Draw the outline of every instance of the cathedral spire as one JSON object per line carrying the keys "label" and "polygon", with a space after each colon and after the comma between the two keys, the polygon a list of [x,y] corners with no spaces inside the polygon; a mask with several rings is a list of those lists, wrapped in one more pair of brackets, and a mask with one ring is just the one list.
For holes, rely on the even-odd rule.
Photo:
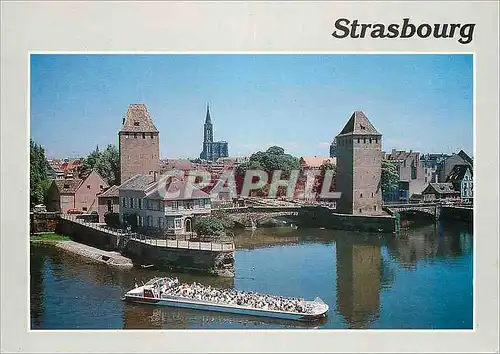
{"label": "cathedral spire", "polygon": [[206,115],[205,124],[212,124],[210,114],[209,108],[209,104],[207,102],[207,110]]}

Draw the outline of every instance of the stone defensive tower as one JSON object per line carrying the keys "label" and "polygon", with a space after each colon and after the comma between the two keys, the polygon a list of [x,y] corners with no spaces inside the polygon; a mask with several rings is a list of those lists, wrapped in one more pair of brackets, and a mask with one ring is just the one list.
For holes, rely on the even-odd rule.
{"label": "stone defensive tower", "polygon": [[159,136],[159,132],[153,123],[145,104],[131,104],[128,109],[126,116],[123,120],[121,129],[119,133],[120,178],[121,183],[127,180],[131,177],[137,174],[147,174],[158,171],[160,166]]}
{"label": "stone defensive tower", "polygon": [[362,111],[355,111],[336,139],[337,170],[336,175],[336,191],[341,192],[341,197],[337,204],[337,210],[341,213],[360,215],[382,215],[381,182],[381,150],[382,136],[371,123]]}

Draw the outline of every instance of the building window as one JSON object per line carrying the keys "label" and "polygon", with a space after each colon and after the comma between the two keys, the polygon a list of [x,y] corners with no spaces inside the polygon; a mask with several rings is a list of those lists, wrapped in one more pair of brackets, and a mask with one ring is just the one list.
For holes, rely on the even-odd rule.
{"label": "building window", "polygon": [[362,209],[360,207],[359,212],[360,213],[362,213]]}
{"label": "building window", "polygon": [[175,219],[174,221],[174,225],[175,229],[180,229],[182,228],[181,219]]}
{"label": "building window", "polygon": [[171,203],[172,209],[177,210],[178,208],[178,202],[176,201],[172,201]]}
{"label": "building window", "polygon": [[164,219],[163,217],[159,217],[158,220],[158,225],[160,229],[163,229],[164,227]]}
{"label": "building window", "polygon": [[134,138],[137,138],[137,133],[134,133]]}
{"label": "building window", "polygon": [[134,126],[139,126],[139,121],[134,121]]}
{"label": "building window", "polygon": [[141,209],[142,209],[142,199],[139,198],[138,201],[138,208]]}
{"label": "building window", "polygon": [[375,204],[373,208],[374,210],[375,212],[377,210],[377,206]]}
{"label": "building window", "polygon": [[101,185],[99,187],[101,191],[103,188],[103,186]]}
{"label": "building window", "polygon": [[126,199],[124,196],[122,199],[122,206],[125,207],[126,205]]}
{"label": "building window", "polygon": [[417,168],[415,166],[411,166],[411,179],[416,179],[417,177]]}
{"label": "building window", "polygon": [[65,189],[69,189],[70,187],[70,185],[68,184],[64,184],[63,188]]}
{"label": "building window", "polygon": [[360,143],[360,138],[357,138],[357,143]]}
{"label": "building window", "polygon": [[152,227],[153,225],[153,219],[151,215],[147,216],[147,225],[148,227]]}
{"label": "building window", "polygon": [[107,210],[108,212],[112,212],[113,210],[113,206],[112,201],[110,198],[107,202]]}
{"label": "building window", "polygon": [[366,138],[363,138],[363,143],[366,143]]}
{"label": "building window", "polygon": [[369,138],[369,142],[371,145],[372,141],[372,138]]}
{"label": "building window", "polygon": [[83,212],[84,211],[87,211],[87,207],[82,207]]}
{"label": "building window", "polygon": [[150,133],[151,140],[152,139],[154,138],[154,134],[152,133]]}
{"label": "building window", "polygon": [[362,192],[361,194],[360,192],[360,198],[364,197],[363,196]]}
{"label": "building window", "polygon": [[129,138],[129,134],[127,133],[125,133],[125,138],[128,139]]}
{"label": "building window", "polygon": [[142,133],[142,138],[145,139],[146,138],[145,133]]}
{"label": "building window", "polygon": [[372,191],[371,196],[374,197],[374,193]]}

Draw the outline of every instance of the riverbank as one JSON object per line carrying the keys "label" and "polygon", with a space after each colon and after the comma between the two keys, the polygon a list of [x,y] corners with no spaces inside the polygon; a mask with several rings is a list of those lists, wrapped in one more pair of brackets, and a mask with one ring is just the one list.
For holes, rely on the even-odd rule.
{"label": "riverbank", "polygon": [[54,233],[42,233],[32,236],[30,236],[30,243],[45,244],[49,244],[54,245],[60,242],[65,241],[69,241],[71,240],[69,236],[61,235]]}
{"label": "riverbank", "polygon": [[104,251],[100,249],[76,242],[71,240],[70,236],[61,235],[54,233],[46,233],[33,236],[30,237],[30,244],[37,244],[50,245],[63,250],[86,258],[94,262],[101,263],[118,268],[133,268],[133,263],[131,259],[123,256],[117,252]]}
{"label": "riverbank", "polygon": [[76,242],[72,241],[61,241],[55,244],[56,247],[84,257],[96,262],[105,264],[113,267],[120,268],[133,268],[133,263],[131,259],[123,256],[117,252],[104,251],[93,247]]}

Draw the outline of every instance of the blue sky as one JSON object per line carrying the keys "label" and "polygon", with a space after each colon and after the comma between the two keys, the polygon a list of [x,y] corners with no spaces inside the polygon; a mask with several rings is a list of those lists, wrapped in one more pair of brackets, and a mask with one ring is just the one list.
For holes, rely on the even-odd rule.
{"label": "blue sky", "polygon": [[473,55],[317,55],[264,54],[148,55],[63,55],[41,54],[31,56],[30,127],[32,139],[44,146],[48,158],[85,156],[98,145],[103,148],[109,144],[118,144],[117,134],[129,103],[145,103],[160,133],[161,157],[197,157],[201,151],[206,104],[210,103],[215,140],[228,140],[230,156],[248,155],[273,145],[280,145],[288,152],[298,156],[329,155],[329,145],[355,110],[362,110],[383,135],[383,149],[389,152],[392,148],[428,152],[458,152],[461,148],[473,156]]}

